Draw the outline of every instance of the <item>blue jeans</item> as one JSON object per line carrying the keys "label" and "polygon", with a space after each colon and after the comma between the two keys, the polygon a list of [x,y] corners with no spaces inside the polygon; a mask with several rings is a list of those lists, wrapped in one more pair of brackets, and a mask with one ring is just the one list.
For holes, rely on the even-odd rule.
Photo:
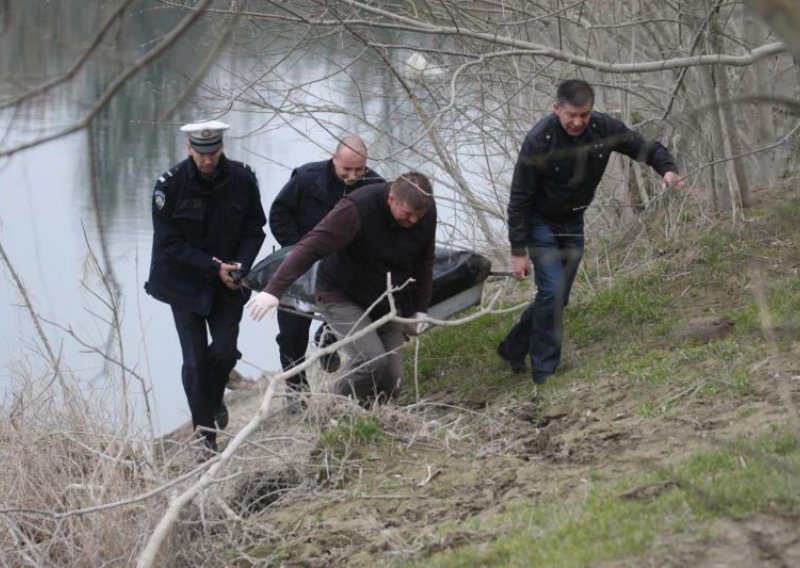
{"label": "blue jeans", "polygon": [[560,363],[563,331],[563,309],[567,305],[570,293],[584,250],[584,224],[582,216],[574,220],[557,223],[532,214],[527,247],[532,262],[537,290],[535,299],[524,312],[504,340],[505,350],[511,360],[523,360],[527,352],[530,356],[533,376],[544,378],[554,373]]}

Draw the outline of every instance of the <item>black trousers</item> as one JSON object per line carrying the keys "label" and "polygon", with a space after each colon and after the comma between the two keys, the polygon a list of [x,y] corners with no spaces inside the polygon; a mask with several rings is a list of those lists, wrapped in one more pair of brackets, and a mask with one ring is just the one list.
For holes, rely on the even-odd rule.
{"label": "black trousers", "polygon": [[[312,319],[304,316],[278,309],[277,318],[280,333],[276,336],[276,341],[279,347],[279,353],[281,365],[284,371],[304,362],[309,340],[309,331]],[[287,379],[287,385],[294,390],[305,390],[309,387],[304,371]]]}
{"label": "black trousers", "polygon": [[[182,381],[192,417],[194,427],[214,428],[214,411],[222,402],[229,374],[242,354],[237,349],[239,325],[243,312],[242,300],[223,293],[216,292],[210,314],[206,316],[173,307],[172,311],[181,346],[183,358],[182,373]],[[215,439],[215,433],[204,433],[208,439]],[[207,341],[210,332],[211,344]]]}
{"label": "black trousers", "polygon": [[[282,369],[285,371],[304,362],[309,340],[309,332],[312,321],[311,316],[305,316],[279,309],[277,317],[279,328],[279,334],[275,337],[279,347],[279,353]],[[327,323],[323,322],[315,334],[314,341],[316,345],[323,348],[335,342],[337,338]],[[305,372],[301,372],[287,379],[287,386],[294,390],[308,390],[308,384]]]}

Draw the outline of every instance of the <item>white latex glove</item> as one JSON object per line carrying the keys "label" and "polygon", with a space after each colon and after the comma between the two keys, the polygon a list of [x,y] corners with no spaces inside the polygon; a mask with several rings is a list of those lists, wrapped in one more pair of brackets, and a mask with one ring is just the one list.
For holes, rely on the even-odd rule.
{"label": "white latex glove", "polygon": [[[419,335],[421,334],[430,327],[430,324],[425,322],[420,322],[418,323],[411,324],[411,331],[413,335]],[[413,315],[413,319],[427,318],[427,313],[422,312],[418,312]]]}
{"label": "white latex glove", "polygon": [[279,304],[279,299],[271,294],[261,291],[247,303],[246,307],[250,308],[250,315],[253,320],[259,321],[266,315],[270,317],[274,317]]}

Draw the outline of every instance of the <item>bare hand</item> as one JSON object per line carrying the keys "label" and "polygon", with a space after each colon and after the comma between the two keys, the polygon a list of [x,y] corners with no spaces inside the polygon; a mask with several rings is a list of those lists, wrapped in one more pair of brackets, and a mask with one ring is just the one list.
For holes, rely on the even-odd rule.
{"label": "bare hand", "polygon": [[513,277],[518,280],[522,280],[531,274],[531,262],[528,256],[512,256],[510,266]]}
{"label": "bare hand", "polygon": [[[416,323],[409,324],[410,335],[418,336],[428,329],[432,325],[426,322],[420,322]],[[413,315],[413,319],[420,319],[427,318],[427,313],[422,312],[418,312]]]}
{"label": "bare hand", "polygon": [[222,262],[219,266],[219,277],[224,284],[231,290],[239,290],[241,285],[235,282],[230,273],[232,271],[241,269],[241,263],[228,263]]}
{"label": "bare hand", "polygon": [[664,173],[662,186],[664,190],[665,189],[674,186],[682,190],[686,188],[685,182],[678,173],[671,171]]}

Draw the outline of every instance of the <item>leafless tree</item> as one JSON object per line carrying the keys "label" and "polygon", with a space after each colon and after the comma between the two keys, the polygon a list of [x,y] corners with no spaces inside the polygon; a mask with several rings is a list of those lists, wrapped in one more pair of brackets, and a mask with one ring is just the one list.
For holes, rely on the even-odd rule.
{"label": "leafless tree", "polygon": [[[761,185],[779,174],[767,150],[797,125],[775,118],[783,109],[769,98],[792,95],[798,80],[786,72],[795,66],[785,47],[741,5],[715,1],[666,3],[649,0],[614,2],[436,1],[402,0],[386,5],[353,0],[248,1],[229,4],[162,0],[160,5],[185,9],[188,18],[113,81],[81,121],[62,131],[0,151],[0,157],[85,127],[126,81],[174,43],[202,12],[217,40],[195,69],[177,70],[192,79],[194,101],[222,114],[233,111],[264,112],[262,130],[302,128],[299,121],[312,121],[335,137],[356,129],[375,139],[375,156],[389,175],[411,166],[428,168],[442,188],[441,198],[452,211],[447,238],[504,251],[504,210],[510,173],[522,137],[535,120],[549,112],[555,85],[566,77],[581,76],[598,86],[598,108],[618,115],[645,134],[672,145],[697,194],[723,209],[750,204],[753,178]],[[660,195],[660,187],[647,171],[620,159],[612,165],[593,213],[601,227],[627,220]],[[261,69],[233,78],[227,86],[202,82],[212,57],[221,51],[233,57],[254,56],[264,63]],[[84,53],[61,77],[6,99],[6,106],[55,88],[88,58],[129,3],[121,1]],[[778,6],[791,16],[797,13],[790,1],[753,1],[748,4],[775,25]],[[305,75],[298,63],[309,57],[326,63],[317,75]],[[176,101],[163,101],[153,115],[164,118],[174,111]],[[769,88],[763,79],[771,74],[787,78]],[[783,29],[790,16],[776,24]]]}
{"label": "leafless tree", "polygon": [[[204,99],[222,113],[236,107],[264,110],[263,129],[292,127],[300,120],[313,120],[335,137],[355,128],[371,134],[377,142],[377,158],[388,171],[423,165],[434,171],[454,216],[449,237],[498,251],[504,249],[503,220],[510,172],[522,137],[533,122],[550,111],[555,84],[567,77],[582,76],[598,86],[598,107],[624,118],[643,133],[672,145],[693,185],[695,194],[722,209],[750,205],[753,179],[760,185],[781,174],[768,152],[796,126],[775,118],[781,110],[773,98],[792,93],[796,79],[768,88],[763,79],[771,73],[783,74],[795,65],[785,46],[741,6],[717,1],[664,3],[647,0],[620,2],[392,2],[391,9],[380,4],[343,0],[336,2],[252,2],[235,10],[213,9],[209,14],[228,17],[234,12],[246,22],[244,30],[270,29],[263,70],[225,90],[202,85]],[[647,171],[620,159],[612,166],[593,213],[600,226],[617,224],[660,196],[661,188]],[[326,46],[324,72],[312,77],[298,73],[296,63],[308,57],[320,58],[320,46]],[[378,71],[365,76],[363,68]]]}
{"label": "leafless tree", "polygon": [[[159,59],[187,39],[187,31],[202,24],[208,48],[188,66],[171,70],[189,80],[186,91],[154,101],[150,122],[170,121],[182,99],[218,115],[235,112],[259,113],[261,124],[254,130],[305,133],[310,122],[328,135],[312,142],[329,151],[333,140],[355,130],[372,140],[371,153],[387,177],[413,167],[431,172],[441,190],[436,196],[445,210],[442,239],[484,249],[500,257],[505,253],[504,221],[510,176],[522,138],[535,121],[550,112],[556,84],[568,77],[584,77],[597,87],[597,108],[618,116],[648,137],[659,139],[673,149],[696,197],[719,211],[748,207],[755,192],[794,165],[798,149],[800,74],[794,58],[800,57],[800,11],[795,0],[748,0],[747,5],[709,0],[542,1],[514,0],[396,0],[390,3],[347,0],[257,0],[224,2],[160,0],[157,6],[181,9],[181,20],[149,44],[88,102],[88,109],[73,125],[10,146],[0,141],[0,159],[90,126],[127,83],[135,81]],[[595,232],[633,220],[671,199],[647,169],[619,158],[611,166],[588,219]],[[119,0],[86,42],[85,50],[59,73],[31,85],[26,82],[2,87],[0,109],[12,124],[15,112],[39,97],[51,97],[80,74],[87,62],[98,56],[121,20],[132,17],[134,1]],[[151,565],[180,508],[210,483],[267,412],[272,394],[264,398],[263,409],[200,482],[189,487],[168,513],[141,558],[142,565]],[[260,64],[242,73],[230,67],[228,81],[206,81],[214,61],[247,58]],[[120,344],[113,364],[123,376],[141,380],[125,363]],[[58,354],[42,341],[56,378],[64,383]],[[0,30],[9,28],[8,1],[0,3]],[[106,270],[109,305],[114,308],[113,272]],[[112,449],[117,462],[129,447],[121,443]],[[124,503],[140,502],[125,485]],[[14,526],[8,530],[16,538],[30,538]],[[301,62],[311,59],[318,63],[311,72]],[[114,468],[107,476],[125,476]],[[23,303],[37,316],[27,297]]]}

